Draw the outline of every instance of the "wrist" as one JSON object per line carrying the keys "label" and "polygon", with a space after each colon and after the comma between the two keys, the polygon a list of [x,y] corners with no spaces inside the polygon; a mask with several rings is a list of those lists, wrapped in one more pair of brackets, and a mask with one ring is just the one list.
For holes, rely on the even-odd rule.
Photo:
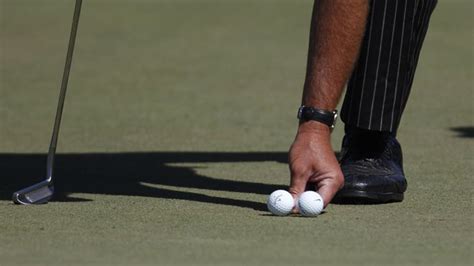
{"label": "wrist", "polygon": [[303,133],[309,133],[314,134],[318,136],[325,137],[330,137],[331,132],[331,128],[329,127],[325,124],[321,122],[313,120],[308,120],[310,121],[300,121],[298,128],[298,134]]}

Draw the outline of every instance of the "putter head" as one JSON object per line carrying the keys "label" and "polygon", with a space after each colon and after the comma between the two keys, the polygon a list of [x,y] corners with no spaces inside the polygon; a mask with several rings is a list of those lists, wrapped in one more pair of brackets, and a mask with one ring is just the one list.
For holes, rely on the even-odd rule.
{"label": "putter head", "polygon": [[31,186],[18,191],[13,194],[13,202],[17,204],[27,205],[36,204],[43,204],[48,202],[52,197],[54,193],[54,187],[51,181],[46,180]]}

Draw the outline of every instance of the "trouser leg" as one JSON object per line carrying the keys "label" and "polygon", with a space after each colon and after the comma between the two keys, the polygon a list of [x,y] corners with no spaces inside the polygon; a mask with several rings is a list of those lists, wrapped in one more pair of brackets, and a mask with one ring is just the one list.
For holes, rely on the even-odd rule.
{"label": "trouser leg", "polygon": [[353,73],[349,81],[341,113],[342,119],[348,126],[371,130],[396,132],[410,92],[418,60],[425,35],[427,31],[431,14],[438,0],[372,0],[365,34],[358,61],[355,66]]}

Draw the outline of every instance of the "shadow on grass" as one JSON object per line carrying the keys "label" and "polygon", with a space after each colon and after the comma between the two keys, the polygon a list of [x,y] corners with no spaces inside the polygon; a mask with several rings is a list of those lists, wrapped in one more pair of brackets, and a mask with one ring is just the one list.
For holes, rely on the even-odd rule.
{"label": "shadow on grass", "polygon": [[[83,193],[117,195],[138,196],[185,200],[250,208],[257,210],[266,210],[266,204],[258,202],[210,196],[193,192],[179,191],[167,188],[158,188],[153,185],[161,185],[179,188],[193,188],[222,191],[249,193],[266,195],[277,189],[283,188],[279,185],[220,179],[200,175],[191,167],[168,165],[175,163],[236,162],[253,162],[274,161],[282,163],[287,163],[287,152],[144,152],[132,152],[128,153],[59,154],[56,158],[55,185],[56,194],[53,201],[89,201],[84,199],[69,197],[70,193]],[[13,192],[17,190],[43,180],[45,176],[46,154],[26,154],[0,153],[0,200],[10,200]]]}
{"label": "shadow on grass", "polygon": [[458,137],[467,138],[474,138],[474,127],[472,126],[467,126],[465,127],[455,127],[449,128],[453,131],[457,133],[458,133]]}

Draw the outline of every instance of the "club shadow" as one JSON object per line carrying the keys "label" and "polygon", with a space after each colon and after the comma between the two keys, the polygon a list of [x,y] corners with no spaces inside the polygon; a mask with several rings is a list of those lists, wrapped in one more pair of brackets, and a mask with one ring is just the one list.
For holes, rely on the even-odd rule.
{"label": "club shadow", "polygon": [[[273,161],[286,164],[287,158],[287,152],[128,152],[126,153],[94,153],[58,154],[56,158],[55,185],[56,192],[54,200],[76,202],[89,200],[68,196],[73,193],[82,193],[116,195],[137,196],[185,200],[250,208],[257,210],[265,210],[265,204],[258,202],[210,196],[203,194],[173,190],[168,187],[185,188],[192,188],[210,190],[259,194],[265,195],[283,187],[281,185],[222,179],[200,175],[191,167],[168,165],[174,163],[258,162]],[[0,165],[2,172],[0,179],[0,200],[9,200],[14,191],[33,184],[40,181],[44,178],[46,154],[26,154],[0,153]],[[167,188],[145,186],[143,183],[167,186]]]}

